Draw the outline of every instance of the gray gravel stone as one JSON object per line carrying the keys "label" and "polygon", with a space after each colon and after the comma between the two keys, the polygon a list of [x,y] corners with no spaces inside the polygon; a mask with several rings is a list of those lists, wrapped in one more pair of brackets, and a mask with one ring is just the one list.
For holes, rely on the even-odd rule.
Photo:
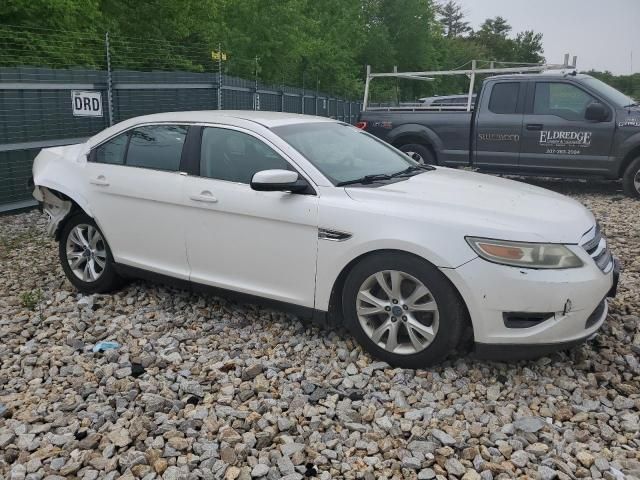
{"label": "gray gravel stone", "polygon": [[[56,243],[43,235],[46,220],[37,212],[0,217],[0,412],[0,478],[25,475],[25,480],[80,478],[84,480],[151,478],[196,479],[302,478],[308,462],[315,463],[320,480],[336,478],[459,478],[484,480],[514,478],[639,478],[638,444],[640,388],[636,369],[640,345],[640,224],[637,220],[638,201],[615,194],[616,184],[540,181],[542,185],[567,193],[593,210],[615,254],[621,258],[624,268],[617,297],[609,301],[609,316],[596,337],[573,349],[533,361],[510,364],[454,356],[445,364],[417,371],[394,368],[365,354],[347,333],[319,329],[283,312],[144,282],[129,282],[116,292],[81,297],[64,278],[58,264]],[[102,340],[118,341],[120,349],[93,355],[89,347]],[[33,310],[23,305],[21,294],[42,290],[42,302]]]}

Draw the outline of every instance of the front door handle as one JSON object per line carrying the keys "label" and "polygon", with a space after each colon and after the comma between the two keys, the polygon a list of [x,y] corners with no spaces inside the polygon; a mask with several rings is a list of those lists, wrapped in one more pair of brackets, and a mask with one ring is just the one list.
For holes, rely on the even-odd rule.
{"label": "front door handle", "polygon": [[109,186],[109,184],[106,180],[105,176],[101,175],[99,175],[99,176],[90,180],[90,183],[97,186]]}
{"label": "front door handle", "polygon": [[527,130],[540,131],[543,129],[543,124],[526,124],[526,126]]}
{"label": "front door handle", "polygon": [[189,196],[191,200],[200,202],[211,203],[215,203],[218,201],[216,197],[214,197],[212,193],[209,191],[203,191],[199,194]]}

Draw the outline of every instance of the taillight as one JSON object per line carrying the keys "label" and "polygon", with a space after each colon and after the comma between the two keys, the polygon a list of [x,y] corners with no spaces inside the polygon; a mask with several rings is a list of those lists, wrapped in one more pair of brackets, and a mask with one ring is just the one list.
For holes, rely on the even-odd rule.
{"label": "taillight", "polygon": [[360,121],[356,123],[355,126],[360,129],[366,130],[367,126],[367,122],[365,121]]}

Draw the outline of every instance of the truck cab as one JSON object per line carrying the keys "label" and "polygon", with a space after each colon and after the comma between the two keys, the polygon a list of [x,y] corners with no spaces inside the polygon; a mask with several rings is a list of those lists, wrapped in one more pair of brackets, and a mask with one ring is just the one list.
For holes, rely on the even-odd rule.
{"label": "truck cab", "polygon": [[437,111],[415,108],[410,111],[395,109],[385,111],[367,110],[361,114],[359,125],[404,151],[435,164],[453,167],[470,166],[482,171],[510,174],[563,177],[622,179],[625,192],[640,197],[640,108],[634,100],[595,78],[585,74],[555,73],[514,74],[489,77],[484,82],[471,111]]}

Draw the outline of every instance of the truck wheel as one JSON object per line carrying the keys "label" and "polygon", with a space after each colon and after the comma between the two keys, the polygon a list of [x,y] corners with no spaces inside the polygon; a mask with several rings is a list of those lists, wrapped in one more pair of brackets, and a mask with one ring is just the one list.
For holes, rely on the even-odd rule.
{"label": "truck wheel", "polygon": [[436,165],[437,162],[435,157],[429,148],[423,145],[417,144],[407,144],[399,147],[400,150],[405,153],[418,163],[423,164]]}
{"label": "truck wheel", "polygon": [[635,197],[640,197],[640,156],[631,162],[631,164],[627,168],[623,176],[623,188],[625,193],[630,196]]}

